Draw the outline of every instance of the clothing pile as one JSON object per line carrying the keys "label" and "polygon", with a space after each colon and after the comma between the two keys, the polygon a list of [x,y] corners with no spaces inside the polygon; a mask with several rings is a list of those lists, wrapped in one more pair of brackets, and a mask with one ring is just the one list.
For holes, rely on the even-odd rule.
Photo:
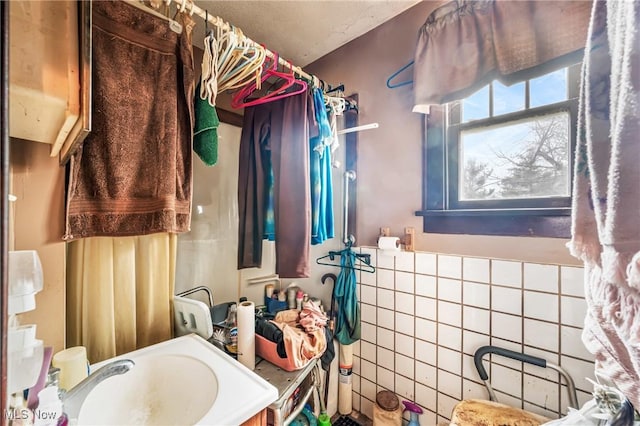
{"label": "clothing pile", "polygon": [[270,341],[276,343],[278,356],[291,359],[297,368],[302,368],[310,361],[317,358],[321,358],[323,367],[329,365],[335,354],[332,345],[326,345],[331,341],[332,337],[327,327],[327,317],[315,301],[310,301],[304,303],[301,311],[293,309],[278,312],[273,320],[257,317],[255,329],[257,334]]}

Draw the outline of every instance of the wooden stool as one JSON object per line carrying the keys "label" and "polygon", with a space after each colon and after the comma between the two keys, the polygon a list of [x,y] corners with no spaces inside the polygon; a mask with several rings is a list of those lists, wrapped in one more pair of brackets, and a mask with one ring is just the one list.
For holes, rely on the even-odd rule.
{"label": "wooden stool", "polygon": [[455,426],[538,426],[549,421],[547,418],[527,411],[496,402],[483,400],[470,399],[459,402],[454,408],[452,413],[450,425]]}

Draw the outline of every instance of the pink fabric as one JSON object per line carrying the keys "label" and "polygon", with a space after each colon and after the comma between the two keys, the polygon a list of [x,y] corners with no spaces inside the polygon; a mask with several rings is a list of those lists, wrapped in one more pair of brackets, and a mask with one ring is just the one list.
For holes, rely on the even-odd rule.
{"label": "pink fabric", "polygon": [[307,333],[315,331],[321,329],[326,326],[327,322],[327,317],[313,301],[308,301],[303,304],[303,308],[299,315],[300,320],[299,321],[300,325],[304,328]]}
{"label": "pink fabric", "polygon": [[596,375],[603,381],[620,389],[635,407],[640,407],[640,145],[640,38],[638,29],[640,25],[640,1],[596,1],[593,7],[583,68],[573,193],[572,241],[568,244],[572,254],[585,262],[585,295],[588,307],[582,341],[596,357]]}

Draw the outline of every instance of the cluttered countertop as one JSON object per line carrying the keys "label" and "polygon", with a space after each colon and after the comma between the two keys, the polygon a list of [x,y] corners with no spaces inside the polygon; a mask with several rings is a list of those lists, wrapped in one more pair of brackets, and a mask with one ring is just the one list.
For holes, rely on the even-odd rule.
{"label": "cluttered countertop", "polygon": [[[268,407],[268,424],[287,424],[308,412],[314,389],[319,392],[320,363],[325,366],[330,364],[335,355],[328,319],[318,299],[310,298],[298,288],[291,287],[281,291],[265,285],[264,305],[258,306],[242,298],[238,303],[228,302],[207,306],[202,302],[179,295],[174,298],[174,308],[177,334],[196,333],[253,371],[278,390],[278,398]],[[286,300],[288,294],[291,300]]]}

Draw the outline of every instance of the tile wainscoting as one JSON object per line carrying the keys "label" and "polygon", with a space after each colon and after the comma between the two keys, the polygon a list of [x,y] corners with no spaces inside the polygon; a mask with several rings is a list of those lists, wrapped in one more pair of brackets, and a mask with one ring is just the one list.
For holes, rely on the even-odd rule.
{"label": "tile wainscoting", "polygon": [[[362,331],[361,340],[354,345],[353,386],[353,408],[371,418],[376,393],[383,388],[395,392],[400,398],[414,401],[424,409],[420,424],[431,425],[448,421],[454,405],[462,398],[489,398],[473,363],[473,354],[478,347],[489,344],[541,357],[566,369],[575,380],[580,405],[590,399],[591,386],[585,377],[593,378],[593,358],[580,341],[586,306],[583,288],[583,271],[580,267],[417,252],[398,252],[394,257],[376,249],[362,247],[361,251],[372,255],[376,273],[357,272]],[[527,365],[499,356],[485,356],[485,365],[499,401],[553,418],[567,412],[567,391],[555,371]]]}

